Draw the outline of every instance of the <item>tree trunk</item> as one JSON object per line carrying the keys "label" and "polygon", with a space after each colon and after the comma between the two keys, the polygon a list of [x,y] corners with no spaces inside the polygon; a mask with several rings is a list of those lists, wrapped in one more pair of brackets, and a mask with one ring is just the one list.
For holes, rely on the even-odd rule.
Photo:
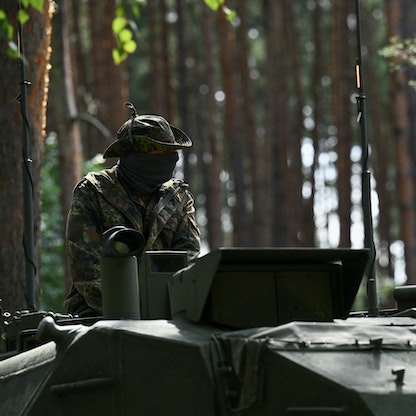
{"label": "tree trunk", "polygon": [[247,185],[249,191],[246,198],[251,200],[251,206],[247,206],[247,216],[245,233],[247,234],[246,243],[252,246],[256,246],[261,245],[259,233],[257,231],[256,219],[253,212],[258,210],[253,206],[263,202],[259,197],[257,190],[254,183],[257,172],[258,155],[256,130],[253,104],[254,106],[253,88],[248,65],[250,54],[250,48],[248,40],[248,31],[249,33],[247,2],[239,2],[237,9],[237,13],[240,19],[240,24],[237,31],[238,59],[240,71],[241,87],[241,120],[243,127],[241,134],[241,141],[247,150],[246,162],[244,167],[245,171],[245,177],[249,178]]}
{"label": "tree trunk", "polygon": [[163,99],[164,98],[163,85],[161,81],[163,78],[163,68],[162,45],[162,41],[160,32],[161,28],[160,19],[160,12],[155,1],[149,1],[145,9],[148,20],[149,28],[149,41],[147,47],[147,51],[149,58],[149,103],[150,111],[155,114],[163,114],[165,110]]}
{"label": "tree trunk", "polygon": [[[368,140],[372,150],[371,157],[371,164],[375,179],[380,208],[378,216],[375,220],[376,243],[378,262],[378,268],[383,276],[393,279],[394,275],[391,252],[390,248],[393,241],[400,237],[393,232],[397,227],[393,227],[395,206],[395,175],[393,166],[395,162],[394,153],[395,153],[393,137],[390,129],[384,129],[380,120],[389,120],[390,105],[386,105],[385,90],[379,86],[385,86],[385,74],[380,72],[379,67],[385,63],[381,61],[378,52],[378,46],[372,42],[364,41],[368,48],[368,52],[366,56],[372,59],[364,59],[363,65],[365,74],[372,74],[366,77],[366,94],[371,112],[367,112]],[[370,39],[379,24],[378,20],[368,18],[363,28],[363,39]],[[380,306],[388,308],[394,308],[393,296],[390,296],[389,304]],[[363,9],[368,17],[372,11]]]}
{"label": "tree trunk", "polygon": [[[405,247],[405,257],[406,265],[407,283],[412,284],[416,284],[416,221],[415,212],[414,163],[411,154],[411,126],[409,115],[408,88],[409,90],[408,79],[404,69],[399,69],[391,75],[392,110],[394,115],[394,127],[396,154],[397,178],[397,188],[400,208],[401,230],[402,237]],[[403,2],[399,0],[391,0],[386,2],[386,7],[388,11],[388,34],[390,38],[395,35],[402,36],[402,20],[407,11],[403,9]]]}
{"label": "tree trunk", "polygon": [[217,106],[215,98],[216,85],[215,80],[214,47],[214,24],[213,13],[205,4],[202,8],[201,25],[205,65],[202,76],[205,81],[207,86],[206,103],[206,111],[201,112],[203,128],[202,129],[203,133],[204,151],[205,157],[201,161],[203,168],[202,175],[206,197],[207,239],[210,250],[214,250],[222,246],[224,241],[221,228],[222,196],[220,177],[223,164],[223,151],[219,137],[220,133],[218,127]]}
{"label": "tree trunk", "polygon": [[[25,258],[22,244],[24,224],[23,212],[22,171],[22,156],[23,140],[22,127],[23,121],[19,111],[19,105],[12,105],[20,92],[21,73],[18,61],[10,59],[5,53],[0,53],[0,65],[3,75],[2,84],[0,121],[5,139],[0,147],[0,209],[2,213],[2,220],[0,224],[0,242],[2,249],[0,255],[0,292],[2,299],[1,307],[12,312],[28,306],[25,300]],[[50,4],[47,0],[43,14],[29,9],[30,19],[23,27],[23,43],[25,50],[26,74],[24,81],[28,81],[32,84],[28,91],[28,115],[27,119],[29,135],[28,145],[28,153],[24,158],[33,160],[24,165],[31,166],[34,233],[34,258],[28,259],[37,265],[39,257],[40,193],[40,171],[44,133],[46,122],[46,108],[48,89],[48,79],[49,51],[51,28],[51,15],[48,11]],[[17,2],[4,2],[3,9],[10,20],[16,24],[15,19],[17,8]]]}
{"label": "tree trunk", "polygon": [[[115,65],[112,55],[112,50],[115,46],[115,40],[112,30],[110,30],[115,13],[115,0],[103,0],[101,1],[92,1],[88,2],[91,28],[91,40],[92,46],[91,55],[86,57],[94,68],[92,82],[89,86],[89,90],[92,96],[96,109],[96,113],[92,115],[98,119],[111,133],[114,137],[121,124],[127,119],[129,115],[124,105],[129,100],[128,83],[128,74],[125,61],[119,65]],[[85,157],[90,158],[94,157],[97,153],[103,153],[109,143],[100,131],[93,129],[91,135],[88,139],[89,145],[89,150]]]}
{"label": "tree trunk", "polygon": [[[339,246],[344,247],[350,247],[351,243],[350,235],[351,225],[351,186],[350,182],[351,174],[351,162],[350,157],[352,138],[351,124],[350,97],[352,88],[355,84],[348,74],[351,73],[350,66],[353,61],[348,53],[351,50],[349,41],[350,37],[350,32],[347,26],[347,19],[348,13],[352,13],[350,5],[346,2],[335,2],[333,7],[332,26],[332,94],[334,125],[337,127],[337,152],[338,154],[336,164],[337,169],[338,213],[340,228]],[[332,211],[330,215],[335,214]]]}
{"label": "tree trunk", "polygon": [[264,101],[265,108],[263,141],[259,140],[259,152],[263,157],[257,161],[258,171],[256,182],[260,198],[257,212],[254,214],[257,223],[262,233],[262,245],[269,245],[284,246],[286,231],[286,223],[284,215],[284,189],[283,172],[286,166],[286,155],[281,143],[283,139],[279,135],[279,123],[285,116],[279,113],[280,108],[285,108],[285,103],[281,106],[283,92],[280,89],[279,80],[282,73],[280,66],[280,54],[275,42],[278,38],[279,18],[279,3],[273,0],[263,0],[263,11],[265,31],[265,39],[266,63]]}
{"label": "tree trunk", "polygon": [[314,125],[311,132],[311,136],[313,149],[313,161],[307,176],[307,180],[310,191],[310,195],[304,197],[305,208],[303,214],[304,216],[301,222],[305,245],[315,246],[315,217],[314,208],[316,189],[315,175],[319,165],[318,161],[319,153],[319,143],[323,132],[321,127],[324,123],[323,98],[322,78],[324,74],[322,64],[325,58],[323,42],[323,15],[321,6],[317,2],[313,15],[313,33],[314,51],[312,69],[312,78],[310,95],[312,100]]}
{"label": "tree trunk", "polygon": [[[51,83],[54,93],[50,95],[48,113],[48,132],[56,131],[58,139],[60,199],[62,216],[62,239],[65,240],[65,233],[66,219],[72,199],[72,191],[82,175],[82,148],[80,126],[76,119],[78,114],[72,69],[73,65],[70,47],[70,39],[68,31],[68,16],[66,6],[69,1],[64,1],[60,5],[53,22],[55,35],[52,40],[52,46],[53,50],[51,58],[52,63],[51,78]],[[67,261],[67,252],[65,243],[63,256],[65,287],[69,289],[71,282]],[[65,83],[59,82],[65,78]]]}
{"label": "tree trunk", "polygon": [[[287,131],[287,146],[288,156],[287,177],[286,207],[287,229],[287,239],[286,244],[295,247],[301,240],[302,230],[300,227],[303,208],[302,188],[303,182],[303,175],[301,155],[301,145],[304,135],[303,118],[303,107],[305,103],[304,94],[302,86],[301,68],[303,67],[300,58],[299,38],[295,22],[295,18],[292,7],[292,0],[284,0],[282,3],[282,26],[284,30],[284,38],[285,49],[292,51],[285,60],[285,74],[290,75],[291,81],[290,97],[295,97],[294,103],[291,107],[291,116],[285,123],[289,125]],[[314,221],[312,216],[309,221]]]}
{"label": "tree trunk", "polygon": [[248,229],[248,215],[246,207],[245,171],[243,166],[245,159],[245,146],[241,139],[241,131],[242,121],[239,116],[240,112],[240,107],[238,99],[240,90],[237,74],[239,70],[236,59],[236,49],[234,33],[231,26],[221,10],[218,15],[218,23],[220,47],[220,63],[225,96],[225,128],[224,133],[228,146],[229,151],[228,156],[230,164],[230,170],[232,181],[232,191],[228,200],[233,216],[233,245],[240,246],[247,246],[249,242],[247,231]]}

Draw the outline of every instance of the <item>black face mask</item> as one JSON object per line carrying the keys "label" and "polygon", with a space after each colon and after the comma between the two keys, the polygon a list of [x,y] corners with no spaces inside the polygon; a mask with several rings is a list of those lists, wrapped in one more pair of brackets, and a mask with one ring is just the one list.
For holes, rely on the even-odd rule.
{"label": "black face mask", "polygon": [[125,157],[121,157],[118,163],[118,170],[121,180],[126,182],[133,191],[145,193],[152,193],[158,189],[162,184],[172,178],[173,171],[179,158],[177,152],[170,154],[160,154],[138,153],[131,154]]}

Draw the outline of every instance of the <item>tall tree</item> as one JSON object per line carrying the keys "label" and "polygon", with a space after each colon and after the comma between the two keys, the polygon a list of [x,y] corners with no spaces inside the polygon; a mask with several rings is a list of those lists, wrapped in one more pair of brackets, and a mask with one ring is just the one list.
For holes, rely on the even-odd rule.
{"label": "tall tree", "polygon": [[[414,159],[412,156],[412,131],[410,117],[408,76],[405,69],[401,68],[394,72],[390,78],[392,84],[391,91],[392,107],[395,138],[397,177],[397,186],[400,209],[401,229],[402,236],[405,247],[406,270],[408,278],[408,283],[416,283],[416,223],[414,169]],[[388,32],[389,36],[397,36],[402,37],[404,27],[403,22],[406,15],[410,14],[409,3],[399,0],[386,1],[386,7],[388,11]]]}
{"label": "tall tree", "polygon": [[[4,53],[0,53],[0,66],[5,77],[2,85],[0,121],[5,139],[0,147],[0,207],[2,214],[2,220],[0,226],[1,243],[0,264],[0,296],[2,300],[2,307],[13,312],[26,307],[25,296],[25,255],[22,243],[24,224],[23,211],[22,168],[31,167],[31,179],[34,211],[34,228],[35,258],[29,259],[38,265],[39,261],[40,189],[40,170],[42,154],[42,146],[46,122],[46,107],[48,88],[48,79],[51,27],[51,5],[48,0],[44,5],[44,13],[39,13],[29,8],[30,20],[23,26],[23,37],[21,41],[25,48],[24,62],[26,67],[26,79],[22,79],[18,61],[10,58]],[[20,92],[21,81],[25,83],[29,81],[31,85],[28,92],[28,119],[23,121],[16,99]],[[18,2],[4,2],[2,8],[17,29],[16,17]],[[33,160],[22,160],[23,149],[22,126],[26,121],[29,128],[29,153],[24,157]],[[6,49],[3,38],[1,51]]]}
{"label": "tall tree", "polygon": [[332,54],[331,66],[332,70],[332,86],[333,120],[337,130],[337,160],[336,164],[337,170],[338,212],[340,227],[340,246],[348,248],[351,244],[350,232],[351,228],[351,163],[350,154],[352,145],[351,112],[350,97],[354,83],[349,69],[353,61],[351,53],[351,40],[352,33],[349,29],[347,23],[348,16],[353,14],[352,6],[352,2],[335,2],[333,5],[333,23],[331,36]]}
{"label": "tall tree", "polygon": [[225,96],[224,121],[224,135],[225,139],[228,143],[228,157],[232,181],[233,195],[228,201],[232,208],[234,229],[233,234],[233,244],[239,246],[245,246],[249,245],[248,233],[248,215],[246,201],[245,170],[244,168],[245,154],[245,145],[241,138],[242,121],[240,117],[240,111],[241,105],[239,101],[241,86],[237,75],[239,71],[236,49],[235,33],[221,10],[218,14],[218,28],[220,41],[220,63],[222,75],[222,79]]}
{"label": "tall tree", "polygon": [[[302,231],[299,227],[302,218],[303,208],[302,188],[303,184],[303,175],[301,153],[301,143],[304,136],[303,118],[303,108],[305,104],[304,92],[301,73],[303,66],[301,63],[301,57],[299,45],[299,35],[295,21],[295,16],[293,10],[293,2],[289,0],[284,0],[282,3],[282,17],[283,37],[286,49],[291,51],[285,63],[285,74],[291,72],[290,98],[293,103],[291,107],[291,115],[288,121],[287,136],[286,135],[288,165],[286,178],[288,191],[286,194],[286,208],[287,230],[286,244],[290,246],[297,246],[302,239]],[[314,221],[312,216],[309,221]]]}
{"label": "tall tree", "polygon": [[[380,211],[374,221],[375,225],[379,269],[383,276],[394,278],[394,273],[390,248],[394,240],[400,238],[395,229],[395,205],[396,199],[394,171],[394,143],[392,129],[386,129],[379,120],[389,120],[390,106],[387,91],[389,85],[385,81],[387,63],[379,56],[379,42],[371,42],[371,39],[377,31],[381,19],[374,18],[377,14],[363,7],[366,3],[362,3],[362,12],[366,17],[366,23],[363,27],[362,42],[368,51],[363,60],[363,73],[365,77],[368,127],[368,141],[371,149],[370,160],[370,166],[374,176],[379,202]],[[385,27],[381,38],[386,39],[387,32]],[[375,11],[382,10],[386,13],[381,4]],[[388,307],[395,307],[392,302]]]}
{"label": "tall tree", "polygon": [[[52,68],[50,74],[52,93],[49,98],[48,113],[48,133],[54,132],[58,135],[59,171],[60,197],[62,218],[61,226],[62,240],[65,236],[65,222],[72,198],[72,191],[77,182],[81,179],[82,169],[82,149],[80,125],[77,121],[78,112],[73,73],[74,64],[72,58],[70,43],[70,36],[68,28],[68,14],[66,6],[69,2],[63,0],[53,19],[53,27],[55,35],[52,39],[52,51],[51,60]],[[70,279],[67,261],[67,253],[65,248],[62,261],[64,265],[64,278],[68,290],[70,286]],[[66,82],[62,83],[63,78]]]}
{"label": "tall tree", "polygon": [[313,220],[315,219],[314,211],[315,193],[316,189],[315,174],[318,167],[319,149],[319,143],[321,138],[324,134],[323,105],[322,99],[323,93],[322,79],[325,72],[322,63],[325,56],[323,39],[324,27],[323,11],[319,1],[316,1],[312,19],[312,28],[313,26],[312,36],[314,48],[313,58],[311,66],[311,81],[309,85],[310,89],[309,96],[310,96],[313,109],[313,116],[314,122],[311,134],[313,153],[313,157],[310,169],[305,179],[309,185],[310,195],[306,195],[304,199],[305,208],[303,213],[304,217],[301,222],[301,228],[304,237],[305,245],[313,246],[315,243],[315,224]]}
{"label": "tall tree", "polygon": [[246,199],[251,199],[251,206],[247,205],[247,218],[245,232],[249,238],[246,240],[246,244],[253,246],[259,245],[260,234],[257,231],[257,227],[255,213],[258,210],[254,206],[262,203],[256,187],[258,155],[256,128],[254,110],[254,95],[249,66],[250,50],[248,35],[249,28],[248,15],[248,7],[247,2],[239,2],[237,6],[237,12],[240,19],[240,23],[236,32],[238,49],[237,49],[241,88],[241,123],[245,126],[241,131],[241,140],[244,146],[247,150],[244,156],[244,165],[245,169],[244,182],[247,188]]}
{"label": "tall tree", "polygon": [[281,39],[278,30],[281,26],[279,20],[279,3],[271,0],[264,0],[262,12],[264,23],[266,60],[264,78],[264,107],[262,123],[264,127],[264,136],[263,141],[258,141],[261,148],[261,157],[257,162],[259,167],[257,183],[262,203],[257,213],[256,217],[263,236],[262,245],[268,245],[285,246],[286,222],[283,209],[285,197],[285,191],[283,173],[287,164],[285,151],[282,136],[279,135],[279,123],[285,120],[286,98],[281,87],[284,77],[280,60],[279,50],[276,46],[276,40]]}
{"label": "tall tree", "polygon": [[[112,51],[115,46],[115,39],[112,30],[112,22],[115,16],[116,3],[115,0],[103,0],[101,1],[88,1],[89,10],[90,36],[91,48],[88,55],[84,55],[84,59],[91,62],[93,70],[91,75],[92,79],[90,85],[87,86],[96,108],[96,113],[91,115],[95,117],[114,135],[122,123],[127,118],[124,103],[129,100],[128,81],[128,76],[126,63],[124,62],[116,66],[113,60]],[[85,155],[88,159],[94,156],[98,153],[102,153],[108,144],[103,136],[101,131],[94,129],[87,141],[89,150]]]}
{"label": "tall tree", "polygon": [[223,237],[221,227],[222,199],[220,176],[223,164],[223,148],[220,139],[220,132],[218,128],[218,124],[219,117],[216,110],[217,106],[215,98],[215,94],[217,87],[215,73],[214,34],[214,17],[212,11],[207,6],[203,6],[201,14],[201,24],[204,56],[203,57],[205,64],[202,70],[202,77],[205,81],[207,90],[206,94],[205,111],[201,112],[202,126],[201,130],[205,157],[201,161],[203,170],[202,175],[206,197],[207,240],[210,249],[215,249],[223,245]]}

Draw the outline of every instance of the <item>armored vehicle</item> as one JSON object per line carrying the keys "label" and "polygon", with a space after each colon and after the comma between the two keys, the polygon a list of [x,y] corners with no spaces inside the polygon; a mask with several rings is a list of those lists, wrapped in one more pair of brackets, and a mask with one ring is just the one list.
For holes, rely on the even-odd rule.
{"label": "armored vehicle", "polygon": [[[120,257],[115,249],[102,261],[103,317],[87,318],[43,312],[23,312],[13,317],[3,313],[3,335],[9,348],[0,360],[0,414],[5,415],[265,415],[317,416],[338,415],[414,415],[416,407],[416,329],[412,301],[413,287],[397,291],[398,309],[375,317],[349,313],[368,262],[368,250],[334,249],[221,248],[201,257],[191,264],[186,265],[186,252],[147,252],[137,269],[136,258],[125,251]],[[114,233],[110,246],[117,247],[118,233]],[[129,244],[123,233],[120,242]]]}

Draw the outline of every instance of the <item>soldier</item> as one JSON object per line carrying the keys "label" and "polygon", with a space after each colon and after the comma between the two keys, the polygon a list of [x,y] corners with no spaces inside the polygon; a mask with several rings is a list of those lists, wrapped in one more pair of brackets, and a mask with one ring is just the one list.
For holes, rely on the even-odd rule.
{"label": "soldier", "polygon": [[102,237],[104,232],[114,226],[120,225],[139,230],[146,240],[142,253],[148,250],[186,250],[190,261],[196,258],[200,249],[200,232],[195,219],[194,201],[186,183],[172,177],[178,158],[177,149],[185,149],[192,146],[191,140],[184,132],[168,123],[164,118],[154,115],[138,115],[132,103],[125,104],[132,112],[131,118],[121,126],[117,133],[117,139],[105,150],[103,158],[119,157],[118,163],[111,168],[87,174],[75,188],[67,223],[67,242],[69,254],[69,262],[73,283],[72,287],[64,302],[67,312],[81,316],[96,316],[102,314],[101,286],[99,262],[102,255]]}

